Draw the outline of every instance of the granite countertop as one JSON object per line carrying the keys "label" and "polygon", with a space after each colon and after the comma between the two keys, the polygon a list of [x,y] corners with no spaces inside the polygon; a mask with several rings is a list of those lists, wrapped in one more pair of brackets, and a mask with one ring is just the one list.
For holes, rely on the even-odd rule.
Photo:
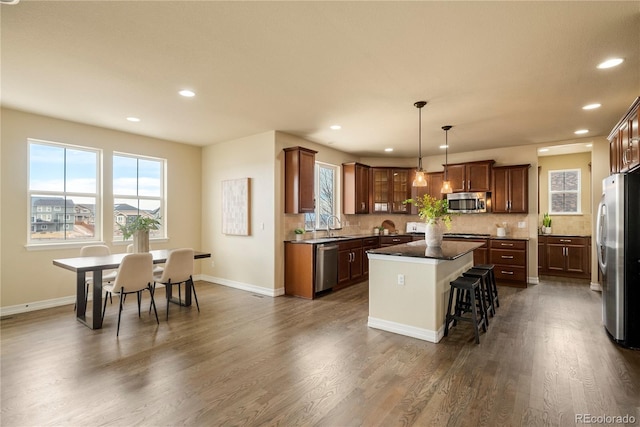
{"label": "granite countertop", "polygon": [[370,250],[367,253],[382,255],[422,258],[445,260],[454,260],[482,246],[482,243],[474,242],[450,241],[444,240],[441,247],[428,247],[423,239],[413,242]]}
{"label": "granite countertop", "polygon": [[577,238],[589,238],[593,237],[590,235],[586,235],[566,234],[558,234],[555,233],[551,234],[538,234],[538,236],[547,237],[567,237],[572,238],[570,237]]}
{"label": "granite countertop", "polygon": [[[328,236],[317,238],[298,240],[289,240],[288,243],[305,244],[313,244],[336,243],[349,240],[373,237],[403,237],[407,236],[410,237],[419,236],[424,237],[424,233],[395,233],[393,234],[384,235],[362,234],[351,234],[347,236],[338,236],[328,237]],[[478,239],[511,240],[523,240],[528,241],[529,237],[504,236],[500,237],[495,235],[444,235],[445,241],[447,238]],[[576,238],[580,236],[572,236]]]}
{"label": "granite countertop", "polygon": [[325,236],[326,237],[308,239],[298,240],[292,240],[286,241],[290,243],[303,244],[313,244],[332,243],[336,243],[349,240],[366,238],[371,237],[378,237],[378,235],[368,234],[351,234],[347,236],[335,236],[331,237]]}

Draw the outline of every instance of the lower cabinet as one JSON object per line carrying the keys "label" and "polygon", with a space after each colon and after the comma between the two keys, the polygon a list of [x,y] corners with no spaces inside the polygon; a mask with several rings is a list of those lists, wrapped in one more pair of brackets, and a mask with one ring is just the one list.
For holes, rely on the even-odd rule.
{"label": "lower cabinet", "polygon": [[369,237],[362,239],[363,263],[363,278],[367,278],[369,271],[369,264],[368,260],[367,251],[378,248],[379,246],[379,237]]}
{"label": "lower cabinet", "polygon": [[385,235],[380,237],[380,247],[386,247],[401,244],[412,242],[413,238],[411,235]]}
{"label": "lower cabinet", "polygon": [[463,238],[449,237],[444,236],[444,239],[448,241],[458,241],[480,243],[484,244],[479,248],[475,249],[473,253],[474,265],[487,264],[489,259],[488,239]]}
{"label": "lower cabinet", "polygon": [[511,285],[521,287],[526,287],[527,283],[527,250],[528,242],[525,240],[511,239],[490,239],[489,244],[489,262],[494,265],[494,272],[496,280],[499,284]]}
{"label": "lower cabinet", "polygon": [[363,275],[363,256],[362,239],[358,239],[339,243],[338,256],[338,278],[337,287],[338,289],[361,279]]}
{"label": "lower cabinet", "polygon": [[589,279],[591,275],[590,267],[591,263],[591,239],[587,237],[577,236],[539,236],[543,260],[540,264],[539,274],[557,276]]}

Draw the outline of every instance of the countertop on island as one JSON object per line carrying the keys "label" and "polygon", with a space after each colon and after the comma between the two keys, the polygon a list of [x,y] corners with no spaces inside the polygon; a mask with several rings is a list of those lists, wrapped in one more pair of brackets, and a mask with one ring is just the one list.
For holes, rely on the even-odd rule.
{"label": "countertop on island", "polygon": [[449,241],[445,239],[440,247],[433,247],[427,246],[425,240],[421,240],[408,243],[385,247],[380,248],[367,251],[367,253],[379,255],[383,255],[444,260],[454,260],[482,246],[484,244],[477,242]]}

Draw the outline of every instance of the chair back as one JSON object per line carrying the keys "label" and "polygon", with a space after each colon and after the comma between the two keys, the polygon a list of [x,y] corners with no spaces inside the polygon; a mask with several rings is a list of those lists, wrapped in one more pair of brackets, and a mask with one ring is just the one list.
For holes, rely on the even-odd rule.
{"label": "chair back", "polygon": [[112,293],[119,293],[123,287],[126,292],[133,292],[147,288],[149,284],[153,283],[153,256],[149,253],[138,253],[134,254],[128,254],[124,256],[118,270]]}
{"label": "chair back", "polygon": [[80,254],[82,257],[105,256],[107,256],[111,254],[109,247],[105,245],[89,245],[81,248]]}
{"label": "chair back", "polygon": [[133,244],[128,244],[130,245],[127,245],[126,251],[127,253],[131,253],[135,252],[133,250]]}
{"label": "chair back", "polygon": [[159,282],[164,283],[172,282],[170,283],[178,283],[186,281],[193,275],[194,255],[194,250],[190,248],[183,248],[171,251],[168,256],[162,275]]}

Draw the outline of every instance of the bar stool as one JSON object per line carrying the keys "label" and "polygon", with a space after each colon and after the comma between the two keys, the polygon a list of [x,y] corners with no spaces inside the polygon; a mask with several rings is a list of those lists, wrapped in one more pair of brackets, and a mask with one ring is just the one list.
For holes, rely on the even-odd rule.
{"label": "bar stool", "polygon": [[491,289],[493,296],[495,307],[499,307],[499,303],[498,290],[495,277],[494,268],[494,264],[480,264],[475,266],[472,268],[488,270],[490,272],[489,277],[489,281]]}
{"label": "bar stool", "polygon": [[[489,280],[489,276],[490,272],[488,270],[472,268],[463,273],[463,277],[473,277],[481,279],[481,292],[483,296],[483,303],[485,306],[485,312],[493,317],[495,316],[495,312],[493,294],[491,290]],[[488,325],[488,315],[486,318],[487,327]]]}
{"label": "bar stool", "polygon": [[[444,337],[448,336],[450,322],[453,321],[453,326],[455,326],[458,320],[470,322],[474,325],[475,340],[476,344],[480,344],[479,333],[480,326],[485,333],[487,330],[485,318],[487,313],[484,310],[483,297],[481,294],[481,288],[480,279],[472,277],[459,277],[450,283],[450,292],[445,324]],[[453,315],[451,312],[454,290],[456,293],[456,302]],[[462,316],[469,311],[472,313],[471,318]],[[468,295],[469,301],[466,301],[467,297],[464,295]],[[477,312],[480,307],[480,313]]]}

